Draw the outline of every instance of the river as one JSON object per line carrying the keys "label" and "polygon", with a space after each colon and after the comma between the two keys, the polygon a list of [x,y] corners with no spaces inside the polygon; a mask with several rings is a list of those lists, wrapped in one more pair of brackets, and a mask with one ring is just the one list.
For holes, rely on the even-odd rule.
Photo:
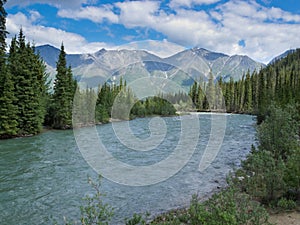
{"label": "river", "polygon": [[[87,177],[97,180],[98,175],[88,164],[85,157],[75,139],[74,134],[72,130],[63,131],[51,130],[33,137],[0,140],[0,224],[54,224],[55,220],[59,224],[63,224],[64,216],[70,220],[78,220],[80,213],[79,207],[83,204],[82,197],[93,192],[87,181]],[[196,139],[196,146],[195,150],[184,164],[180,170],[175,172],[166,179],[145,185],[132,185],[121,184],[111,179],[102,178],[102,190],[106,195],[103,200],[114,208],[114,216],[112,224],[123,223],[125,217],[129,217],[136,213],[143,213],[148,212],[154,215],[176,208],[187,206],[193,194],[198,194],[201,198],[205,198],[225,183],[225,178],[229,171],[239,166],[250,150],[251,144],[255,142],[255,118],[248,115],[235,115],[227,114],[223,115],[226,127],[224,131],[224,138],[216,156],[206,169],[199,171],[199,164],[212,134],[212,114],[200,114],[196,115],[200,125],[199,134],[199,139]],[[161,142],[153,150],[141,151],[132,150],[117,139],[115,135],[115,127],[111,124],[100,125],[96,127],[100,139],[112,156],[125,163],[137,166],[144,165],[152,165],[168,157],[179,143],[181,122],[186,116],[180,117],[169,117],[163,118],[167,131]],[[145,139],[150,136],[149,123],[154,118],[141,118],[126,122],[118,122],[119,127],[129,124],[131,130],[138,138]],[[121,174],[119,170],[119,175],[124,175],[126,181],[127,173]],[[161,123],[162,118],[157,122]],[[128,177],[129,180],[135,177]]]}

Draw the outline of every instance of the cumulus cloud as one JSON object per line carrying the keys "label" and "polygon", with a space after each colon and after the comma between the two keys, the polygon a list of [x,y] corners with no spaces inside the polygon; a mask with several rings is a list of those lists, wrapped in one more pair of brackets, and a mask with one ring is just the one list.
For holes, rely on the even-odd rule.
{"label": "cumulus cloud", "polygon": [[185,7],[189,7],[189,8],[193,6],[194,5],[207,5],[216,3],[220,1],[221,0],[171,0],[169,5],[170,5],[171,8]]}
{"label": "cumulus cloud", "polygon": [[83,4],[91,3],[94,1],[88,0],[20,0],[8,0],[5,6],[9,8],[9,7],[18,6],[24,7],[25,6],[37,3],[42,4],[46,4],[54,6],[60,8],[75,8],[79,7]]}
{"label": "cumulus cloud", "polygon": [[[218,7],[215,12],[219,17],[219,22],[221,25],[220,33],[223,34],[223,41],[219,42],[216,42],[215,49],[232,54],[245,54],[249,55],[255,59],[266,63],[276,55],[288,49],[292,46],[299,47],[300,45],[300,40],[297,38],[300,34],[300,26],[299,15],[294,15],[275,8],[267,8],[260,5],[253,1],[249,2],[237,1],[231,1]],[[246,46],[238,46],[238,40],[244,40]]]}
{"label": "cumulus cloud", "polygon": [[58,11],[58,16],[66,18],[77,19],[75,20],[84,19],[88,19],[94,22],[98,23],[102,23],[104,19],[106,19],[111,22],[114,23],[118,23],[118,16],[114,14],[111,10],[111,6],[109,5],[105,5],[102,7],[96,7],[92,6],[82,7],[79,9],[71,10],[73,9],[63,9]]}
{"label": "cumulus cloud", "polygon": [[158,11],[160,2],[158,1],[130,1],[126,2],[119,2],[114,5],[120,9],[119,21],[124,25],[129,28],[136,27],[141,27],[150,26],[157,21],[154,19],[156,18],[155,13]]}
{"label": "cumulus cloud", "polygon": [[[184,46],[200,46],[211,50],[223,52],[229,54],[246,54],[255,59],[267,63],[274,56],[288,49],[292,46],[300,47],[300,24],[299,15],[290,13],[274,7],[270,8],[265,7],[253,1],[244,1],[232,0],[225,3],[219,3],[215,9],[207,10],[197,10],[185,8],[176,8],[174,13],[166,12],[162,10],[157,2],[144,2],[138,1],[117,3],[116,5],[120,10],[120,18],[118,22],[129,28],[140,27],[144,27],[151,28],[166,35],[168,40]],[[192,5],[193,4],[215,3],[219,1],[187,1],[183,0],[176,3]]]}
{"label": "cumulus cloud", "polygon": [[21,27],[26,35],[26,39],[33,42],[37,45],[49,44],[58,48],[60,48],[61,43],[63,42],[67,53],[71,54],[80,53],[92,53],[97,51],[103,48],[108,49],[141,49],[146,50],[161,57],[166,57],[176,53],[185,49],[185,48],[177,44],[170,42],[166,40],[160,41],[149,40],[138,42],[132,42],[125,45],[120,46],[116,46],[110,45],[106,43],[100,42],[87,42],[85,38],[77,34],[58,29],[52,27],[48,27],[35,24],[36,20],[40,19],[41,15],[37,11],[32,11],[30,15],[27,16],[20,12],[14,15],[8,15],[7,20],[7,29],[9,32],[8,44],[10,43],[11,37],[18,33]]}
{"label": "cumulus cloud", "polygon": [[26,39],[33,42],[37,45],[49,44],[59,48],[62,42],[64,42],[65,48],[68,53],[84,53],[97,51],[98,49],[105,48],[109,49],[113,47],[105,43],[99,42],[94,42],[88,43],[85,38],[80,35],[51,27],[48,27],[39,25],[35,25],[35,21],[38,17],[34,11],[31,15],[27,16],[20,12],[14,15],[8,15],[7,20],[7,29],[10,34],[7,41],[10,42],[12,36],[17,35],[21,27],[26,35]]}

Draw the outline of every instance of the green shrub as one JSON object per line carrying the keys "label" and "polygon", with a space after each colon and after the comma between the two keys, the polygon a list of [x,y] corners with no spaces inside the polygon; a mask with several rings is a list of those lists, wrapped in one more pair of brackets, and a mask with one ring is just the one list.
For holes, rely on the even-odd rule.
{"label": "green shrub", "polygon": [[279,209],[286,210],[291,210],[295,209],[297,205],[295,201],[289,199],[283,198],[282,198],[277,202],[277,206]]}
{"label": "green shrub", "polygon": [[[97,183],[93,181],[89,176],[88,181],[88,182],[93,189],[94,193],[93,195],[87,195],[82,199],[87,203],[80,207],[81,214],[80,218],[80,222],[76,221],[68,221],[67,218],[64,218],[64,224],[67,225],[75,225],[79,224],[86,225],[108,225],[113,215],[113,209],[107,204],[103,203],[102,199],[105,195],[104,194],[100,192],[101,184],[101,176],[99,176]],[[57,224],[56,220],[53,224]]]}
{"label": "green shrub", "polygon": [[125,220],[125,224],[128,225],[145,225],[146,223],[146,222],[142,215],[138,214],[135,213],[132,218],[128,219]]}
{"label": "green shrub", "polygon": [[113,215],[113,209],[107,204],[103,204],[102,197],[106,196],[100,192],[101,182],[101,176],[99,176],[99,182],[95,183],[91,178],[87,179],[92,188],[94,189],[95,193],[93,196],[88,196],[88,195],[83,199],[86,203],[86,205],[80,207],[81,215],[81,223],[84,225],[108,225]]}
{"label": "green shrub", "polygon": [[243,178],[239,183],[243,191],[244,191],[263,203],[268,204],[275,201],[284,195],[286,191],[286,184],[284,180],[285,176],[285,170],[286,168],[284,162],[281,160],[277,160],[273,157],[272,153],[268,151],[264,151],[260,150],[249,155],[246,160],[242,164],[242,168],[239,172],[239,176],[242,176]]}
{"label": "green shrub", "polygon": [[201,224],[206,225],[238,225],[242,224],[257,225],[261,225],[268,224],[268,214],[264,208],[256,201],[252,201],[249,195],[239,192],[236,188],[230,187],[228,189],[224,190],[219,193],[213,195],[210,199],[205,202],[201,203],[197,200],[196,196],[193,196],[189,210],[190,220],[190,224],[197,225]]}

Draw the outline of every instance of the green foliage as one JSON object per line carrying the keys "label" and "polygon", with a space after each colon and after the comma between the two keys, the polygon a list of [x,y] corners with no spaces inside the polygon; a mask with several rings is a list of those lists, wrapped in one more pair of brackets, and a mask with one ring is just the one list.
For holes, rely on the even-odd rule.
{"label": "green foliage", "polygon": [[[224,111],[225,107],[225,103],[224,95],[226,94],[226,90],[222,87],[224,87],[222,78],[219,79],[217,83],[214,82],[214,78],[212,72],[210,72],[207,84],[202,79],[198,82],[194,82],[189,92],[189,96],[197,110],[202,111]],[[229,96],[230,92],[227,92],[227,96]],[[186,102],[189,99],[185,99]]]}
{"label": "green foliage", "polygon": [[7,137],[11,137],[17,135],[18,129],[17,112],[17,108],[14,103],[16,102],[14,91],[14,86],[13,79],[11,73],[7,70],[6,59],[6,33],[7,35],[6,26],[6,16],[7,14],[3,6],[7,2],[1,0],[0,3],[0,138]]}
{"label": "green foliage", "polygon": [[71,67],[67,68],[66,61],[66,54],[62,43],[56,70],[57,72],[54,84],[54,91],[52,103],[50,109],[51,112],[49,121],[51,126],[55,128],[62,129],[67,129],[72,127],[72,118],[73,100],[74,96],[77,86],[77,82],[73,78]]}
{"label": "green foliage", "polygon": [[176,114],[176,110],[172,104],[162,97],[158,97],[154,96],[156,97],[148,97],[144,102],[143,100],[137,101],[131,110],[131,114],[134,116],[142,117],[146,116],[155,115],[169,116],[174,115]]}
{"label": "green foliage", "polygon": [[2,70],[1,74],[3,74],[0,76],[4,76],[2,79],[3,84],[3,88],[1,93],[0,94],[0,137],[4,137],[7,136],[9,137],[17,135],[18,130],[17,113],[17,108],[14,103],[15,103],[16,99],[14,93],[14,88],[12,78],[9,72]]}
{"label": "green foliage", "polygon": [[158,97],[149,97],[144,100],[137,100],[136,98],[130,89],[126,87],[126,83],[123,83],[121,78],[119,85],[114,85],[112,86],[106,83],[99,87],[98,96],[96,103],[95,117],[97,122],[105,123],[109,121],[110,118],[120,120],[128,120],[135,117],[141,117],[153,115],[157,115],[168,116],[176,114],[176,110],[172,104],[166,100],[164,96]]}
{"label": "green foliage", "polygon": [[295,209],[297,205],[295,201],[294,201],[290,199],[282,198],[277,202],[277,206],[278,208],[283,210],[286,211]]}
{"label": "green foliage", "polygon": [[273,157],[272,153],[265,150],[260,150],[249,155],[246,160],[242,164],[242,170],[244,171],[239,174],[239,177],[243,177],[242,184],[243,190],[250,195],[266,204],[275,201],[284,194],[286,190],[286,186],[284,181],[285,169],[285,163],[281,160],[277,160]]}
{"label": "green foliage", "polygon": [[[89,176],[88,181],[88,182],[92,188],[94,193],[93,195],[87,195],[82,199],[85,203],[84,205],[80,207],[81,214],[80,219],[80,223],[83,225],[108,225],[111,220],[113,216],[113,208],[103,202],[103,197],[105,197],[105,195],[100,191],[101,185],[101,180],[102,178],[103,177],[99,176],[98,181],[94,182]],[[79,224],[78,223],[74,221],[75,222],[68,221],[66,217],[64,221],[65,225]]]}
{"label": "green foliage", "polygon": [[229,225],[247,224],[258,225],[268,224],[268,215],[266,211],[258,202],[252,201],[248,195],[238,192],[234,187],[230,187],[218,193],[213,195],[210,199],[202,203],[198,201],[197,197],[193,196],[190,207],[188,211],[190,216],[189,224],[198,225],[198,224],[209,225],[220,225],[218,224]]}
{"label": "green foliage", "polygon": [[144,219],[142,215],[138,214],[134,214],[132,218],[128,219],[125,220],[125,224],[128,225],[145,225],[147,224],[145,219]]}
{"label": "green foliage", "polygon": [[231,78],[229,82],[224,83],[221,76],[218,81],[214,83],[212,73],[209,74],[208,81],[206,84],[203,81],[195,82],[191,87],[189,94],[196,108],[201,111],[204,110],[220,110],[226,107],[227,112],[246,113],[256,114],[258,117],[258,123],[261,123],[265,118],[266,111],[271,101],[275,100],[275,103],[283,107],[289,103],[300,103],[300,73],[299,75],[300,67],[300,49],[298,49],[285,58],[272,64],[262,69],[258,72],[254,71],[251,75],[249,71],[243,76],[241,80],[235,81]]}
{"label": "green foliage", "polygon": [[271,105],[267,110],[268,114],[262,124],[259,126],[257,136],[258,136],[259,144],[256,150],[253,146],[251,154],[249,154],[246,160],[242,162],[242,168],[236,172],[236,177],[241,177],[244,179],[236,180],[242,190],[266,204],[270,204],[275,205],[278,200],[287,195],[291,191],[299,195],[300,189],[300,151],[298,131],[299,127],[298,116],[294,116],[295,108],[287,105],[286,110]]}
{"label": "green foliage", "polygon": [[34,48],[30,43],[26,43],[25,37],[22,30],[20,30],[18,37],[12,38],[10,49],[6,64],[2,64],[0,79],[0,87],[1,91],[0,98],[1,115],[0,126],[0,137],[24,136],[37,134],[41,131],[45,113],[45,102],[47,87],[45,83],[46,79],[45,66],[39,56],[34,53]]}
{"label": "green foliage", "polygon": [[269,114],[264,122],[259,126],[258,131],[259,148],[267,151],[272,152],[274,159],[281,159],[286,160],[289,155],[291,155],[293,149],[299,146],[297,135],[299,124],[294,120],[292,115],[287,111],[277,107],[271,105],[268,109]]}
{"label": "green foliage", "polygon": [[290,155],[287,157],[286,164],[286,168],[285,172],[284,179],[288,187],[296,192],[298,192],[298,196],[300,193],[300,165],[300,146],[297,146],[292,150]]}
{"label": "green foliage", "polygon": [[80,208],[81,212],[81,223],[84,225],[107,225],[111,219],[113,215],[113,209],[107,204],[103,203],[102,199],[104,196],[101,192],[100,190],[101,184],[100,180],[101,176],[99,177],[99,181],[100,182],[96,183],[90,178],[89,179],[89,183],[94,190],[95,192],[96,193],[92,196],[87,196],[83,199],[86,203],[86,205]]}

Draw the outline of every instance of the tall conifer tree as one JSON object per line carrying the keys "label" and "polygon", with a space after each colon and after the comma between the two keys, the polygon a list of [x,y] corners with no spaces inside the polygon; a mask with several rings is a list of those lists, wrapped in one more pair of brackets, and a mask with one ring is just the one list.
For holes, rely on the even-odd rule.
{"label": "tall conifer tree", "polygon": [[11,44],[8,61],[8,68],[13,78],[15,93],[15,105],[17,106],[18,126],[19,130],[17,135],[31,135],[39,133],[41,131],[45,113],[45,107],[43,103],[43,99],[45,96],[46,91],[45,80],[46,75],[45,70],[45,66],[39,56],[34,54],[34,49],[30,43],[26,43],[25,37],[21,28],[18,37],[13,38]]}
{"label": "tall conifer tree", "polygon": [[6,29],[6,12],[4,8],[5,0],[0,0],[0,137],[9,137],[13,136],[17,134],[17,108],[14,104],[15,99],[14,92],[14,86],[11,75],[7,70],[6,61],[6,43],[5,41],[7,32]]}
{"label": "tall conifer tree", "polygon": [[55,82],[53,100],[53,110],[54,108],[53,117],[53,123],[52,125],[54,128],[63,129],[71,128],[72,124],[72,117],[73,99],[77,84],[75,80],[73,79],[71,67],[67,68],[66,55],[63,44],[62,43],[59,58],[57,64],[56,70],[57,72]]}

